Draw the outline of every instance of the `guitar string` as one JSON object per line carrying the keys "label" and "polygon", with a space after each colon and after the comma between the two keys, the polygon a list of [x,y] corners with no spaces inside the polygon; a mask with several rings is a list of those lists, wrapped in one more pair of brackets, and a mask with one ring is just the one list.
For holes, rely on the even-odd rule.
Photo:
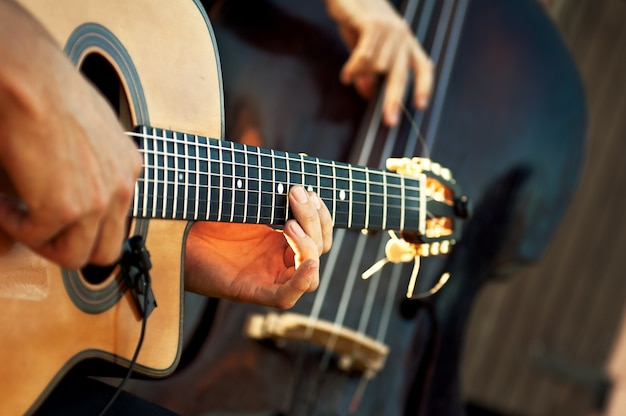
{"label": "guitar string", "polygon": [[[239,165],[235,162],[197,156],[184,156],[188,161],[205,162],[207,169],[202,170],[196,167],[195,169],[175,167],[171,168],[167,166],[167,159],[178,159],[180,155],[169,153],[163,150],[140,149],[145,159],[144,166],[147,173],[173,173],[182,183],[186,182],[181,177],[193,175],[210,177],[215,176],[225,177],[231,175],[233,179],[242,180],[247,180],[253,183],[268,184],[276,184],[275,180],[266,179],[262,177],[254,177],[242,175],[238,176],[235,169],[231,169],[231,174],[227,175],[223,173],[211,172],[208,168],[210,163],[213,162],[223,166],[232,168]],[[369,178],[373,176],[392,178],[399,182],[408,179],[410,184],[407,189],[417,191],[421,190],[420,182],[413,177],[388,171],[378,170],[367,167],[347,164],[335,166],[346,171],[348,175],[362,172],[364,179],[352,179],[338,175],[322,174],[315,174],[302,170],[296,171],[285,168],[270,168],[266,166],[254,164],[248,164],[244,169],[257,169],[261,171],[270,171],[281,173],[288,177],[292,175],[302,176],[304,179],[313,177],[328,180],[336,179],[348,183],[367,185],[372,182]],[[306,162],[312,165],[328,168],[332,170],[334,162],[327,161],[315,158],[310,158]],[[161,137],[134,133],[127,134],[144,139],[155,139]],[[163,179],[141,177],[139,181],[149,181],[166,183],[164,174]],[[403,185],[390,182],[387,189],[401,189]],[[148,156],[164,161],[165,165],[155,164],[149,160]],[[300,160],[294,157],[286,158],[273,157],[274,161],[278,160],[291,161]],[[170,140],[173,144],[188,144],[187,142]],[[256,154],[255,152],[245,151],[240,154]],[[314,190],[311,184],[302,183],[306,186],[311,186],[310,190]],[[204,185],[195,183],[191,185],[203,187]],[[320,187],[322,189],[331,190],[335,188]],[[202,163],[195,163],[201,167]]]}
{"label": "guitar string", "polygon": [[[419,201],[421,197],[419,195],[419,188],[411,186],[401,186],[406,184],[406,181],[401,181],[399,186],[391,184],[386,187],[389,189],[400,189],[400,193],[399,197],[393,196],[389,196],[387,197],[383,194],[378,194],[371,191],[371,186],[368,175],[366,178],[367,179],[364,183],[366,184],[364,188],[365,190],[370,189],[369,195],[364,198],[367,200],[374,196],[382,196],[382,201],[389,200],[396,200],[400,199],[400,205],[399,207],[393,204],[382,204],[384,207],[391,208],[400,208],[400,230],[405,221],[403,219],[405,212],[415,208],[411,207],[408,209],[404,206],[406,202],[411,202],[412,200],[419,205]],[[349,194],[358,195],[358,193],[349,191],[348,199],[341,201],[349,204],[348,209],[348,213],[349,221],[351,221],[353,217],[352,218],[351,211],[352,207],[356,207],[365,205],[366,219],[366,223],[371,218],[375,218],[375,215],[367,215],[368,212],[370,207],[382,206],[380,204],[363,202],[357,199],[355,203],[355,198],[351,198]],[[165,180],[165,174],[162,179],[158,179],[157,175],[152,175],[156,177],[140,180],[139,182],[143,183],[145,182],[144,186],[152,184],[152,189],[158,188],[160,184],[165,194],[167,193],[167,186],[177,186],[177,184],[168,184]],[[208,201],[202,198],[197,198],[201,201],[195,200],[195,210],[194,219],[197,219],[198,213],[198,202],[206,202]],[[163,212],[163,216],[166,212],[166,208],[168,200],[167,194],[165,195],[162,199]],[[246,207],[249,205],[244,201],[243,205],[239,202],[236,201],[234,205],[233,204],[231,208],[233,209],[238,206]],[[153,208],[153,217],[159,217],[154,213],[158,212],[156,204],[156,201],[154,201]],[[336,187],[327,189],[333,193],[333,198],[336,198],[336,193],[337,189]],[[252,189],[246,184],[247,191],[251,190],[256,192],[260,192],[262,190]],[[185,219],[188,215],[188,210],[184,207],[183,216]],[[263,184],[263,180],[251,181],[258,184],[262,186]],[[135,202],[135,216],[138,216],[137,207],[139,204]],[[418,196],[416,197],[412,197],[406,190],[413,192]],[[202,188],[204,186],[200,184],[191,185],[191,186],[198,187]],[[202,172],[194,171],[193,170],[192,174],[202,174]],[[432,216],[429,212],[425,212],[427,216],[432,217]],[[345,214],[342,210],[338,210],[338,213]],[[196,195],[200,194],[199,193],[199,189],[196,189]],[[316,182],[321,183],[321,179],[318,178]],[[247,222],[247,216],[244,216],[244,221]],[[259,222],[260,218],[257,218],[254,222]],[[188,194],[188,189],[185,189],[185,194]],[[138,191],[136,193],[138,196],[142,193]],[[320,187],[319,190],[324,190],[324,187]],[[186,204],[188,199],[187,197],[184,202]],[[359,181],[353,180],[353,182],[358,183]],[[176,204],[176,199],[174,199],[173,203]],[[233,188],[233,192],[238,190]],[[143,206],[146,207],[145,200]],[[417,209],[419,215],[419,206]],[[263,207],[259,206],[259,210]],[[394,218],[394,216],[390,216],[390,218]],[[150,165],[150,162],[145,163]],[[182,185],[184,184],[179,183],[178,185]],[[240,192],[244,189],[239,189]],[[174,187],[175,191],[178,189]],[[259,193],[259,200],[261,196]],[[242,184],[239,185],[243,188]],[[344,192],[341,189],[340,192]],[[234,198],[234,192],[233,194],[233,200]],[[427,200],[431,200],[428,197]],[[404,195],[404,198],[401,196]],[[194,182],[198,182],[197,180]],[[424,186],[422,185],[420,188]]]}
{"label": "guitar string", "polygon": [[[207,170],[174,167],[170,168],[166,166],[155,164],[146,159],[144,165],[149,169],[180,174],[209,174],[209,163],[214,162],[220,165],[233,167],[240,165],[233,160],[226,161],[219,158],[218,159],[196,155],[192,156],[179,154],[157,149],[142,148],[138,150],[145,156],[152,156],[167,163],[167,159],[175,159],[182,155],[187,161],[200,162],[206,162]],[[311,165],[329,168],[330,170],[334,167],[355,173],[363,173],[366,178],[370,175],[380,175],[399,180],[408,176],[389,171],[376,169],[365,166],[346,164],[317,158],[307,157],[304,161]],[[219,148],[218,144],[202,143],[200,147],[186,140],[178,139],[171,137],[163,137],[152,134],[128,132],[127,135],[142,139],[153,139],[155,144],[169,143],[176,145],[185,145],[190,149],[200,149],[209,150]],[[245,168],[273,171],[281,173],[299,175],[307,177],[317,176],[319,175],[304,170],[296,171],[286,168],[272,168],[258,164],[246,164]],[[276,152],[283,153],[283,157],[263,155],[268,161],[301,162],[302,156],[287,152]],[[227,152],[221,154],[243,155],[247,157],[251,155],[258,155],[259,148],[252,146],[244,145],[246,149],[231,149]],[[347,182],[350,178],[321,174],[320,178],[329,179],[336,177]],[[352,182],[365,184],[371,182],[366,179],[352,180]],[[217,143],[229,143],[231,142],[214,139],[208,139]],[[185,136],[200,139],[205,137],[185,134]],[[235,178],[246,179],[246,175]],[[261,178],[268,183],[274,182]],[[222,172],[219,176],[225,176]],[[201,163],[195,165],[202,165]]]}
{"label": "guitar string", "polygon": [[[394,296],[390,296],[391,291],[387,291],[387,298],[385,302],[383,316],[380,322],[378,334],[376,339],[381,342],[385,337],[391,317],[391,307],[394,301]],[[364,373],[362,379],[354,395],[350,408],[351,412],[356,411],[358,404],[363,393],[368,377]],[[411,124],[413,129],[411,133],[420,139],[422,145],[424,145],[424,140],[420,133],[420,130],[412,116],[408,118]],[[361,314],[361,320],[358,331],[364,334],[364,328],[367,327],[370,315],[370,311]],[[450,16],[451,8],[447,8],[447,14],[445,7],[441,14],[440,21],[443,20],[445,25],[438,24],[440,28],[450,24]],[[373,294],[377,289],[377,284],[370,286],[363,308],[367,308],[367,305],[371,305],[371,299],[373,299]],[[442,102],[446,88],[439,87],[434,102]],[[432,54],[431,55],[434,64],[436,65],[439,57],[439,48],[435,48],[434,58]],[[443,63],[443,68],[450,68],[453,64],[448,58]],[[410,141],[408,142],[406,151],[402,154],[411,154]],[[458,43],[458,36],[452,43],[453,45],[451,49],[455,50]],[[398,278],[391,280],[391,284],[397,289]],[[435,37],[434,45],[437,45],[437,37],[441,38],[443,36],[441,31],[437,31],[439,36]],[[364,251],[364,245],[355,250],[362,255]],[[393,274],[399,275],[400,267],[396,267]],[[447,70],[446,77],[442,77],[447,83],[447,78],[451,72]],[[397,141],[397,134],[393,140],[388,140],[388,143]],[[406,117],[408,112],[407,108],[403,108]],[[425,152],[428,152],[429,146],[424,146]],[[464,16],[464,11],[456,15],[459,16]],[[331,345],[328,349],[332,351],[335,347]],[[443,42],[439,42],[439,46],[443,47]],[[453,22],[453,27],[460,27]],[[423,114],[418,113],[421,119]],[[344,318],[340,317],[339,322]],[[395,289],[392,293],[396,293]],[[460,34],[460,30],[457,32]]]}
{"label": "guitar string", "polygon": [[[442,10],[442,15],[446,16],[442,26],[440,18],[439,28],[445,26],[450,27],[450,35],[445,44],[443,40],[443,32],[439,30],[436,36],[440,36],[440,43],[435,39],[431,53],[432,64],[437,65],[443,48],[445,47],[445,52],[439,72],[436,95],[430,106],[436,109],[435,113],[436,123],[432,123],[433,115],[431,110],[430,114],[429,127],[437,126],[446,93],[459,43],[463,24],[467,11],[468,1],[460,0],[456,6],[452,16],[453,1],[448,2],[450,8]],[[382,343],[385,338],[392,318],[392,308],[395,297],[390,295],[397,290],[388,290],[381,318],[376,340]],[[412,117],[407,117],[413,127],[411,131],[411,136],[419,136],[421,145],[426,152],[434,146],[435,131],[431,130],[431,140],[425,140],[421,135],[421,129],[417,126],[418,122]],[[439,291],[448,280],[450,274],[444,274],[440,280],[430,290],[414,295],[413,299],[431,296]],[[356,410],[366,386],[368,380],[363,376],[361,382],[354,395],[350,410]],[[397,286],[402,266],[396,266],[392,272],[392,277],[389,281]],[[409,138],[404,154],[411,154],[415,141]],[[423,113],[416,111],[420,126],[423,119]],[[408,110],[404,108],[404,112],[408,116]]]}
{"label": "guitar string", "polygon": [[[196,186],[196,192],[198,192],[199,188],[199,187]],[[187,200],[187,198],[182,199],[186,202]],[[187,210],[185,207],[184,212],[187,212]],[[187,192],[187,189],[185,189],[185,192]],[[244,206],[248,205],[244,203]],[[406,112],[406,109],[403,110]],[[247,155],[247,153],[243,154],[246,155]],[[157,211],[155,210],[153,209],[153,211]],[[246,217],[246,215],[243,216]],[[184,148],[186,148],[185,146]],[[233,204],[234,206],[234,203]]]}
{"label": "guitar string", "polygon": [[[348,219],[342,224],[335,224],[340,227],[355,228],[351,223],[364,224],[356,228],[369,229],[391,229],[420,231],[419,226],[411,228],[403,226],[405,216],[409,213],[414,213],[414,218],[417,223],[422,213],[428,218],[435,218],[430,211],[423,211],[420,197],[406,196],[403,200],[401,196],[395,197],[373,194],[366,195],[360,194],[364,199],[381,196],[381,202],[368,202],[355,199],[349,199],[337,201],[340,205],[333,210],[336,216],[340,215]],[[194,201],[196,208],[191,214],[189,210],[176,211],[175,202],[183,200],[172,197],[148,196],[142,197],[140,188],[136,200],[143,199],[144,206],[147,199],[153,198],[153,209],[143,211],[136,208],[133,213],[134,217],[198,220],[201,212],[198,208],[202,203],[208,209],[211,204],[221,202],[201,197]],[[280,217],[262,214],[277,207],[276,203],[261,203],[257,208],[257,215],[251,216],[245,213],[245,209],[250,207],[250,203],[238,200],[234,195],[256,193],[260,199],[263,195],[276,196],[276,193],[228,188],[221,191],[231,192],[235,201],[228,204],[221,203],[221,207],[230,207],[231,218],[226,221],[235,222],[272,224],[280,222]],[[400,224],[400,227],[370,226],[377,218],[381,224],[385,218],[388,222]],[[154,190],[159,188],[158,184],[153,181],[139,181],[145,188]],[[203,219],[210,220],[225,221],[223,217],[213,216],[208,211]],[[335,201],[339,198],[328,198],[320,196],[326,202]],[[381,214],[384,209],[398,211],[395,213]],[[382,202],[391,199],[400,201],[400,204]],[[234,216],[234,211],[244,211],[241,215]],[[355,212],[354,208],[362,208],[360,212]],[[277,208],[282,208],[287,212],[287,206]],[[284,197],[286,202],[286,194],[279,194]],[[426,201],[433,201],[429,196]],[[168,185],[159,187],[165,189]],[[374,210],[379,207],[378,213]],[[358,219],[363,219],[359,223]]]}
{"label": "guitar string", "polygon": [[[382,98],[385,91],[381,89],[379,94],[374,113],[370,121],[362,149],[357,163],[365,164],[369,159],[373,145],[374,139],[379,136],[378,132],[381,127],[382,113]],[[312,403],[317,394],[317,390],[321,384],[321,380],[327,368],[332,351],[334,346],[328,342],[323,359],[320,362],[317,373],[314,378],[311,388],[309,389],[308,402]],[[390,156],[393,146],[398,136],[398,127],[388,129],[383,152],[381,154],[380,165]],[[362,259],[365,247],[365,236],[359,236],[357,240],[357,248],[352,255],[357,259]],[[313,309],[315,319],[319,319],[319,314],[321,310],[321,306],[325,301],[325,293],[321,293],[316,298],[316,303]],[[409,3],[405,9],[410,9],[412,4],[417,8],[417,1],[415,3]],[[351,266],[349,270],[353,270],[352,276],[356,274],[356,267]],[[326,265],[326,270],[334,269],[334,265]],[[379,248],[379,253],[385,249]],[[308,410],[313,411],[310,405]],[[348,291],[344,288],[344,294]],[[353,404],[355,401],[355,397],[353,397]],[[378,285],[378,278],[375,284]],[[341,249],[337,247],[337,252]]]}
{"label": "guitar string", "polygon": [[[374,172],[370,169],[358,167],[354,169],[364,173],[365,180],[358,179],[354,179],[354,175],[349,175],[348,182],[352,181],[352,190],[348,187],[348,195],[341,195],[346,189],[328,188],[320,185],[323,180],[329,180],[331,177],[327,175],[316,175],[316,187],[321,191],[331,191],[335,200],[338,190],[341,202],[350,204],[348,211],[353,207],[366,206],[366,213],[369,206],[374,207],[384,205],[390,208],[400,208],[400,216],[404,215],[405,210],[403,205],[407,202],[417,203],[417,207],[419,211],[420,189],[423,187],[419,180],[412,181],[403,179],[403,176],[387,172]],[[196,188],[196,195],[199,195],[200,189],[211,188],[211,186],[201,184],[200,177],[204,177],[208,183],[212,174],[201,171],[197,169],[193,170],[188,168],[175,170],[169,170],[167,160],[157,166],[152,164],[150,160],[145,158],[147,154],[157,155],[161,153],[145,148],[144,153],[145,162],[147,170],[153,169],[157,170],[161,170],[162,176],[158,172],[154,172],[147,178],[142,178],[137,181],[145,186],[152,185],[152,189],[158,188],[160,184],[164,194],[163,198],[153,197],[153,206],[152,210],[153,214],[157,212],[156,199],[160,199],[164,202],[163,213],[166,213],[166,206],[168,201],[172,201],[175,206],[178,197],[175,195],[171,198],[167,196],[167,190],[168,186],[174,187],[174,191],[176,194],[179,185],[192,186]],[[232,192],[240,191],[269,192],[262,190],[264,184],[266,190],[268,183],[273,189],[276,184],[259,177],[251,179],[247,178],[222,174],[219,179],[223,181],[224,177],[228,176],[238,188],[221,186]],[[389,180],[386,188],[389,190],[396,190],[397,195],[386,195],[371,191],[373,174],[383,178],[386,176],[399,180],[400,184],[398,186]],[[367,195],[364,199],[369,199],[372,197],[382,197],[383,204],[372,203],[368,204],[359,199],[355,199],[353,196],[362,196],[363,192],[354,185],[362,184],[362,188],[366,191],[369,187],[370,192],[365,192]],[[198,203],[204,202],[208,202],[208,199],[198,197],[195,202],[195,219],[197,216],[197,209]],[[166,181],[166,177],[174,176],[182,182],[172,183]],[[384,204],[385,199],[393,201],[401,200],[399,206],[392,203]],[[279,170],[287,177],[295,172],[288,170]],[[305,179],[313,175],[305,172],[297,174]],[[247,207],[248,203],[235,201],[234,207],[239,205]],[[190,185],[183,179],[185,177],[194,179],[190,182],[196,182]],[[184,189],[187,196],[184,201],[185,205],[188,200],[188,195],[189,189]],[[183,210],[184,215],[187,216],[188,210],[185,206]],[[136,201],[134,205],[136,215],[138,205]],[[250,186],[249,184],[259,185],[259,189]],[[257,165],[247,167],[255,169],[260,167]],[[196,161],[205,161],[196,156]],[[244,188],[242,179],[246,180],[246,185]],[[142,193],[138,191],[136,197],[140,197]],[[145,199],[142,207],[147,208]],[[316,190],[309,184],[308,189]],[[322,165],[318,161],[315,165]],[[377,183],[375,187],[381,187]],[[184,156],[189,159],[191,156]],[[272,175],[275,176],[275,169]],[[235,175],[234,170],[230,169]],[[223,163],[219,166],[222,168]],[[167,171],[172,174],[168,175]],[[179,179],[182,174],[183,178]],[[351,180],[349,176],[353,176]],[[211,194],[207,191],[207,195]],[[417,184],[421,186],[412,185]],[[431,216],[429,212],[427,215]]]}
{"label": "guitar string", "polygon": [[[393,278],[388,280],[387,293],[383,305],[383,311],[378,322],[378,330],[376,336],[377,341],[383,343],[386,337],[392,318],[393,306],[396,301],[396,295],[400,280],[401,272],[404,268],[400,265],[396,265],[391,272]],[[419,138],[419,142],[426,157],[430,157],[430,147],[424,140],[421,127],[424,120],[424,112],[413,111],[413,116],[409,116],[409,110],[403,105],[403,112],[410,125],[409,133],[403,154],[416,154],[418,141],[414,139]],[[359,384],[352,398],[349,409],[352,414],[357,410],[371,375],[363,373]],[[420,18],[421,28],[418,23],[418,33],[419,39],[425,39],[427,29],[431,20],[434,7],[434,2],[424,4],[428,12]],[[438,63],[437,38],[441,32],[437,31],[430,52],[430,57],[436,70]],[[435,95],[431,103],[443,101],[443,94],[440,87],[441,77],[437,76],[436,79],[440,81],[435,85]],[[437,26],[440,28],[449,26],[450,22],[442,11]],[[371,285],[367,290],[372,292],[378,290],[378,285]],[[359,328],[367,328],[369,322],[361,322]],[[429,106],[428,112],[430,116],[431,111]],[[369,319],[369,314],[363,316]],[[396,135],[394,142],[399,139]],[[413,267],[418,267],[416,262]],[[416,122],[415,117],[420,118]],[[380,249],[382,250],[382,243]]]}

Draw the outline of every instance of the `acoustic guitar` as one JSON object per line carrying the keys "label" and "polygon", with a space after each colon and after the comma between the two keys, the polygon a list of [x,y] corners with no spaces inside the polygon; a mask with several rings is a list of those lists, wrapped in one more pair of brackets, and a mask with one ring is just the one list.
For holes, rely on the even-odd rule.
{"label": "acoustic guitar", "polygon": [[[198,1],[168,0],[61,1],[25,0],[20,2],[47,28],[77,68],[81,69],[108,97],[143,155],[144,171],[137,183],[130,218],[129,236],[140,236],[151,256],[140,245],[137,264],[120,263],[107,268],[61,269],[17,243],[0,254],[0,354],[4,360],[0,372],[0,414],[20,414],[32,412],[73,365],[87,358],[100,358],[125,367],[130,365],[142,331],[142,321],[146,315],[145,335],[133,371],[158,378],[173,373],[181,352],[181,336],[184,253],[186,231],[193,221],[218,221],[265,224],[280,227],[290,215],[286,194],[290,186],[297,183],[317,192],[330,209],[336,227],[360,229],[397,230],[412,238],[416,250],[444,252],[460,237],[456,218],[464,204],[450,171],[425,159],[392,159],[390,172],[223,141],[223,102],[219,59],[209,19]],[[128,268],[152,277],[149,290],[141,289]]]}

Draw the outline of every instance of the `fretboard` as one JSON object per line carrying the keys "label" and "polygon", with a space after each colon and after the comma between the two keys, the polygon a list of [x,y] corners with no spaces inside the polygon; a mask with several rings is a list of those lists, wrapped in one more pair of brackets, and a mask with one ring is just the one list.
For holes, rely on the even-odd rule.
{"label": "fretboard", "polygon": [[140,126],[131,134],[137,142],[143,157],[144,172],[136,184],[132,213],[133,217],[201,221],[212,221],[282,225],[291,217],[287,195],[289,188],[294,185],[301,185],[319,195],[332,214],[334,227],[377,230],[404,230],[424,233],[426,213],[425,179],[401,176],[395,173],[310,157],[304,155],[273,150],[195,135]]}

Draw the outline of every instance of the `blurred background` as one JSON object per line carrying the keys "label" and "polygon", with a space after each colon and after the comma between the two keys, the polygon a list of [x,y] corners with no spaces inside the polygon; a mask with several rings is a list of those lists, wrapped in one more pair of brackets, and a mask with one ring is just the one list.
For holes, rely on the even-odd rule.
{"label": "blurred background", "polygon": [[624,300],[626,296],[626,222],[621,218],[626,198],[626,2],[622,0],[543,0],[545,7],[561,33],[579,69],[586,93],[589,116],[587,164],[578,190],[559,229],[542,259],[511,279],[488,283],[482,291],[474,308],[463,356],[463,393],[476,415],[626,415],[626,325],[624,321]]}

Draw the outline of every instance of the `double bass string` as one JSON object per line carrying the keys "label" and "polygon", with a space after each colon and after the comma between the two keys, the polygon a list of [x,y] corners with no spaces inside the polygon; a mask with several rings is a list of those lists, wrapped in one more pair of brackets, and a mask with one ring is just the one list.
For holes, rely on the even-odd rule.
{"label": "double bass string", "polygon": [[[461,29],[467,7],[467,1],[461,0],[454,10],[454,1],[447,1],[443,5],[430,53],[431,58],[437,70],[437,82],[434,95],[428,113],[429,122],[428,127],[430,140],[426,140],[421,134],[425,116],[423,112],[413,111],[413,114],[403,105],[403,114],[410,125],[409,135],[402,155],[413,155],[421,147],[426,157],[430,156],[429,151],[434,145],[438,123],[454,61],[460,37]],[[395,297],[403,267],[399,265],[392,270],[387,293],[376,337],[376,341],[383,342],[386,336],[392,316]],[[431,19],[434,2],[424,3],[424,9],[428,12],[428,16],[422,14],[418,28],[418,39],[425,39],[428,23]],[[356,412],[368,380],[365,373],[354,394],[350,409],[351,414]],[[369,287],[370,291],[377,290],[376,284]],[[442,61],[441,59],[445,47],[445,54]],[[360,325],[359,328],[364,328],[368,325]],[[445,39],[448,32],[450,33],[449,38]],[[396,135],[394,142],[398,140]],[[432,123],[433,118],[436,122]]]}
{"label": "double bass string", "polygon": [[[411,150],[416,151],[417,141],[424,151],[424,157],[430,157],[429,153],[433,146],[450,77],[459,43],[461,32],[469,1],[461,0],[453,11],[453,1],[446,2],[443,7],[437,32],[432,46],[430,55],[436,68],[439,68],[435,93],[428,116],[430,120],[426,139],[420,134],[424,119],[424,112],[414,112],[412,116],[406,107],[402,108],[404,114],[411,127],[410,134],[403,154],[412,154]],[[389,284],[389,288],[382,313],[376,340],[381,342],[385,339],[391,319],[402,267],[394,267]],[[368,381],[364,374],[355,392],[349,409],[351,414],[356,412]],[[436,293],[447,281],[450,275],[446,274],[430,290],[417,295],[417,297],[426,297]],[[419,39],[424,39],[426,34],[426,25],[420,25],[421,29],[418,34]],[[450,33],[447,42],[443,42],[448,29]],[[443,52],[443,59],[440,66],[439,64]],[[370,289],[375,290],[373,285]]]}
{"label": "double bass string", "polygon": [[[443,103],[450,72],[448,68],[452,67],[451,55],[447,55],[439,66],[441,51],[445,44],[443,40],[451,22],[452,1],[445,2],[439,19],[437,31],[430,52],[431,59],[437,71],[435,94],[431,102],[431,106],[441,107]],[[402,155],[412,155],[421,152],[426,157],[430,157],[430,150],[434,144],[433,140],[427,141],[421,133],[425,117],[424,112],[410,111],[403,105],[402,110],[409,127],[409,133]],[[382,312],[380,317],[376,340],[381,342],[385,340],[392,317],[402,273],[405,268],[400,265],[392,268]],[[363,374],[352,399],[349,410],[352,415],[357,411],[368,382],[367,374]],[[427,2],[424,6],[425,10],[418,26],[418,39],[425,39],[428,23],[432,18],[434,2]],[[432,111],[429,107],[428,118],[432,121]],[[369,291],[377,290],[377,285],[371,285]],[[451,49],[456,51],[457,39]],[[393,140],[394,144],[398,141],[397,135]],[[368,326],[364,324],[359,327],[364,328]],[[430,137],[435,138],[434,133]]]}
{"label": "double bass string", "polygon": [[[369,119],[360,154],[357,163],[367,164],[372,153],[374,140],[379,137],[382,128],[382,101],[384,90],[379,90],[374,110]],[[348,278],[344,286],[343,293],[334,325],[340,329],[344,319],[345,311],[350,300],[359,262],[364,253],[366,236],[362,235],[358,237]],[[312,381],[307,400],[307,410],[312,413],[313,399],[317,394],[322,379],[328,368],[336,340],[335,336],[328,343],[316,374]],[[393,289],[393,294],[388,291],[384,307],[386,317],[379,327],[378,335],[379,339],[384,338],[391,314],[392,307],[400,280],[400,268],[394,268],[393,272],[394,278],[389,282],[388,289]],[[370,317],[371,306],[379,285],[379,279],[373,279],[369,286],[358,329],[358,333],[365,333]],[[384,168],[385,160],[391,156],[399,137],[399,127],[388,129],[384,139],[384,148],[378,162],[380,167]],[[326,295],[326,289],[316,296],[315,304],[312,310],[311,318],[316,320]],[[351,412],[358,408],[359,398],[365,389],[367,377],[363,377],[355,394],[351,408]],[[408,2],[405,9],[414,13],[417,9],[420,0]],[[384,253],[385,241],[381,240],[377,251],[379,256]],[[428,25],[431,16],[422,16],[422,25]],[[334,264],[328,264],[325,271],[333,269]],[[427,8],[432,12],[433,6]],[[327,286],[331,276],[328,275]],[[431,0],[430,5],[435,3]]]}
{"label": "double bass string", "polygon": [[[425,140],[421,133],[424,122],[424,112],[414,112],[412,116],[403,108],[404,115],[410,124],[410,134],[406,142],[404,154],[415,154],[418,143],[426,155],[432,147],[441,110],[461,30],[459,22],[463,21],[467,2],[462,0],[453,19],[454,0],[443,3],[436,32],[432,44],[430,55],[438,74],[435,93],[428,111],[428,119],[433,119],[432,108],[436,108],[438,112],[435,118],[436,123],[429,123],[427,137],[431,140]],[[319,318],[342,243],[346,230],[339,230],[335,238],[335,253],[329,253],[329,258],[322,277],[309,318],[308,340],[312,336],[315,324]],[[371,155],[374,142],[380,135],[382,116],[382,90],[380,90],[369,121],[357,164],[367,164]],[[403,267],[399,266],[392,269],[382,313],[377,332],[376,340],[381,342],[385,339],[393,311],[393,307]],[[324,375],[328,368],[337,337],[331,337],[310,388],[308,398],[314,398]],[[433,0],[425,0],[416,32],[419,39],[425,39],[437,3]],[[371,306],[379,285],[378,279],[374,279],[369,287],[358,328],[358,333],[364,333],[369,323]],[[399,127],[388,129],[385,139],[384,148],[379,163],[382,169],[387,158],[391,156],[399,141]],[[349,276],[344,285],[341,303],[334,322],[335,326],[340,330],[345,317],[345,312],[355,279]],[[351,411],[355,411],[368,379],[365,374],[354,395]],[[301,374],[306,346],[302,344],[293,379],[297,382]],[[365,252],[364,236],[359,236],[356,250],[351,254],[359,260]],[[407,15],[411,12],[415,14],[419,5],[419,0],[409,1],[405,8]],[[450,36],[441,68],[438,64],[445,45],[448,32]],[[381,239],[377,254],[383,254],[386,241]],[[358,264],[353,262],[349,270],[356,269]],[[292,392],[289,400],[294,401]],[[416,26],[414,20],[410,26]],[[295,388],[295,381],[290,387]],[[309,406],[309,412],[314,410]]]}

